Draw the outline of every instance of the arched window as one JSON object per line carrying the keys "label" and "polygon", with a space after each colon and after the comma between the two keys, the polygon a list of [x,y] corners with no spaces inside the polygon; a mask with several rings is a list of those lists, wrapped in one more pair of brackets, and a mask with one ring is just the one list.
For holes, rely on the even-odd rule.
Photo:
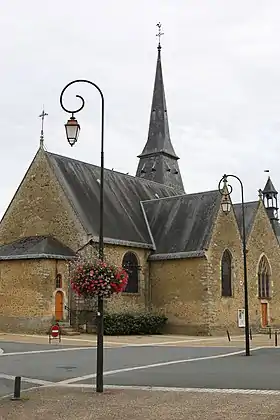
{"label": "arched window", "polygon": [[263,256],[260,261],[258,267],[258,294],[259,298],[269,298],[270,296],[270,269],[269,264],[267,258]]}
{"label": "arched window", "polygon": [[138,293],[139,287],[139,283],[138,268],[139,270],[137,256],[132,252],[128,252],[124,255],[122,265],[125,269],[127,272],[129,276],[128,281],[126,288],[123,292],[130,293]]}
{"label": "arched window", "polygon": [[57,290],[58,288],[62,288],[62,278],[61,274],[57,274],[56,277],[56,286]]}
{"label": "arched window", "polygon": [[229,250],[225,250],[222,257],[221,270],[221,282],[222,296],[225,297],[231,297],[232,295],[232,258],[231,254]]}

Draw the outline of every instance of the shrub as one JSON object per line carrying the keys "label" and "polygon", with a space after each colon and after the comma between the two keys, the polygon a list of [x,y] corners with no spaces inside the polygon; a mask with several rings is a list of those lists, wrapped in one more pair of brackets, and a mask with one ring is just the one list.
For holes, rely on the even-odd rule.
{"label": "shrub", "polygon": [[167,317],[163,315],[154,314],[150,313],[105,313],[104,316],[104,335],[148,335],[161,334],[165,325],[167,321]]}

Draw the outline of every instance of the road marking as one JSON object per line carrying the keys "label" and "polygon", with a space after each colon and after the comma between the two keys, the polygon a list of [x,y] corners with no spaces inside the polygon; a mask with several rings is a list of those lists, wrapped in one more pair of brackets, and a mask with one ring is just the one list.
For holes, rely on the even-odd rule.
{"label": "road marking", "polygon": [[[103,389],[109,389],[132,390],[148,391],[173,392],[198,393],[221,393],[228,394],[261,395],[280,395],[280,390],[269,390],[247,389],[230,389],[222,388],[224,389],[198,388],[190,388],[168,387],[140,386],[133,386],[111,385],[105,385]],[[79,388],[93,388],[93,384],[72,384],[56,383],[50,386],[53,387],[59,386],[60,387]]]}
{"label": "road marking", "polygon": [[[198,358],[185,359],[181,360],[176,360],[145,365],[131,367],[114,370],[109,371],[105,371],[103,375],[106,376],[127,372],[139,370],[152,369],[150,368],[160,367],[197,361],[209,360],[228,357],[235,355],[242,354],[244,353],[244,349],[240,351],[238,351],[216,355],[206,356]],[[96,377],[96,373],[90,374],[84,376],[74,377],[69,379],[58,382],[60,384],[69,384],[85,380],[91,379]],[[253,351],[263,348],[264,347],[257,347],[250,350]]]}
{"label": "road marking", "polygon": [[4,352],[4,350],[0,348],[0,354],[1,356]]}
{"label": "road marking", "polygon": [[0,357],[13,356],[20,355],[39,354],[45,353],[62,352],[72,351],[89,350],[94,350],[97,348],[95,347],[79,347],[75,348],[56,348],[44,350],[24,351],[20,352],[6,353],[1,354]]}
{"label": "road marking", "polygon": [[[204,337],[206,338],[189,339],[160,342],[146,343],[128,343],[122,342],[106,341],[107,344],[122,345],[129,347],[135,347],[154,346],[161,346],[173,344],[188,343],[197,342],[210,341],[214,341],[227,340],[223,337],[214,337],[208,338]],[[241,341],[239,340],[234,340],[237,341]],[[233,339],[230,341],[234,341]]]}
{"label": "road marking", "polygon": [[[221,340],[226,340],[223,338],[199,338],[201,339],[196,339],[180,340],[163,342],[143,343],[130,343],[120,342],[106,341],[104,346],[105,349],[131,347],[148,347],[165,346],[178,344],[183,343],[193,343],[207,341],[205,342],[213,341],[217,342]],[[91,348],[96,349],[96,343],[93,343],[93,347],[82,347],[70,349],[69,350],[83,349],[81,348],[87,349]],[[27,351],[28,352],[9,353],[5,353],[5,355],[25,354],[32,353]],[[54,350],[39,350],[34,352],[38,353],[43,352],[52,351]],[[91,342],[93,341],[87,340],[72,340],[75,341]],[[234,339],[230,340],[240,342],[240,339]],[[0,348],[0,357],[4,353]],[[33,343],[19,342],[25,344],[35,344]],[[214,347],[218,347],[221,346],[217,343],[218,344]],[[61,348],[54,351],[61,351]],[[227,343],[226,347],[231,346]],[[12,343],[18,343],[17,341]],[[40,344],[36,343],[39,345],[44,345]],[[67,351],[68,349],[63,350]],[[109,344],[109,346],[107,345],[105,344]],[[71,340],[73,339],[68,339]]]}
{"label": "road marking", "polygon": [[[42,386],[38,385],[38,386],[31,387],[26,389],[23,389],[22,388],[21,393],[26,392],[28,392],[39,389],[39,388],[43,388],[46,386]],[[7,395],[0,396],[0,400],[4,400],[4,399],[13,397],[14,395],[14,393],[9,393],[11,394],[5,394]]]}
{"label": "road marking", "polygon": [[[105,344],[109,344],[117,346],[137,347],[156,346],[156,345],[161,346],[172,344],[187,343],[192,342],[215,341],[222,341],[226,340],[226,337],[213,337],[193,338],[187,339],[182,337],[182,340],[164,341],[160,342],[142,343],[117,342],[113,341],[107,341],[105,337]],[[70,338],[63,336],[63,341],[76,341],[92,343],[96,345],[96,340],[90,340],[75,338]],[[41,338],[46,338],[41,335],[17,334],[11,333],[10,336],[26,337]],[[231,341],[239,341],[239,339],[244,337],[243,335],[240,335],[232,337]],[[163,338],[169,338],[169,336],[160,336]],[[3,333],[3,336],[8,334]],[[138,336],[137,336],[137,338],[143,338]],[[1,332],[0,335],[1,337]]]}
{"label": "road marking", "polygon": [[[159,392],[170,392],[199,393],[228,394],[251,395],[280,395],[280,391],[276,390],[268,390],[246,389],[225,389],[197,388],[190,388],[168,387],[139,386],[133,386],[105,385],[104,389],[117,389],[125,391],[128,390],[142,391]],[[63,388],[93,388],[93,384],[73,384],[53,383],[48,384],[36,386],[21,390],[21,393],[31,392],[40,388],[54,388],[58,387]],[[0,400],[13,397],[13,393],[11,393],[3,396],[0,396]]]}
{"label": "road marking", "polygon": [[[47,353],[66,352],[70,351],[91,350],[96,350],[96,346],[87,347],[83,346],[84,347],[80,347],[60,348],[54,348],[50,349],[38,350],[23,351],[6,353],[0,353],[0,359],[1,357],[14,356],[21,355],[42,354]],[[118,349],[130,347],[136,347],[134,346],[125,346],[111,347],[105,346],[104,349]],[[153,345],[153,347],[160,346],[156,344],[157,345]],[[182,348],[186,348],[188,347],[184,347]]]}
{"label": "road marking", "polygon": [[[44,380],[29,378],[25,377],[21,377],[21,381],[33,384],[42,385],[50,385],[54,383],[54,382]],[[8,375],[0,373],[0,378],[11,380],[14,380],[15,378],[16,377],[12,375]]]}

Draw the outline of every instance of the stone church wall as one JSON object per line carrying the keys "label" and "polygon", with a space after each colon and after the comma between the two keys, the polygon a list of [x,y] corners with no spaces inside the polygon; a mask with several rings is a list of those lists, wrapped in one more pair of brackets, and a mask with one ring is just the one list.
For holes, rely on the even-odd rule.
{"label": "stone church wall", "polygon": [[[112,296],[110,299],[106,300],[106,310],[110,312],[120,312],[127,311],[136,312],[143,311],[149,307],[149,276],[147,259],[150,252],[144,249],[112,245],[106,244],[104,250],[105,259],[121,267],[124,254],[129,251],[135,253],[139,262],[139,293],[124,293]],[[83,256],[89,258],[98,256],[98,244],[93,246],[91,245],[86,246],[80,253]]]}
{"label": "stone church wall", "polygon": [[51,170],[44,151],[40,150],[34,160],[6,213],[0,224],[0,245],[14,241],[21,237],[50,234],[54,236],[64,244],[75,250],[79,248],[86,240],[83,228],[65,197],[63,191]]}
{"label": "stone church wall", "polygon": [[[243,334],[243,328],[239,328],[237,323],[238,309],[244,309],[244,271],[242,243],[233,214],[225,215],[220,211],[214,228],[212,237],[207,255],[209,263],[209,312],[210,330],[211,334],[226,334],[227,329],[234,334]],[[280,327],[280,281],[279,277],[280,269],[280,263],[279,246],[269,221],[262,203],[260,203],[252,228],[247,241],[247,260],[248,294],[250,325],[253,331],[257,332],[261,327],[261,301],[258,297],[258,264],[262,255],[266,255],[272,270],[271,285],[272,292],[271,299],[267,300],[268,306],[268,316],[270,325]],[[232,279],[233,297],[221,297],[221,260],[224,249],[228,249],[232,255]]]}
{"label": "stone church wall", "polygon": [[172,333],[197,335],[202,334],[207,334],[209,329],[208,324],[208,292],[207,261],[205,258],[194,258],[190,259],[182,259],[158,261],[151,261],[150,266],[151,284],[152,294],[151,292],[153,310],[157,310],[165,313],[168,319],[167,331]]}
{"label": "stone church wall", "polygon": [[[273,327],[280,327],[280,248],[263,205],[260,204],[247,245],[248,281],[249,299],[250,317],[250,321],[253,328],[257,329],[261,327],[261,302],[266,302],[268,305],[268,318],[269,324]],[[270,299],[262,300],[258,298],[258,264],[263,254],[265,255],[269,263],[271,271],[270,287],[271,293]]]}
{"label": "stone church wall", "polygon": [[62,274],[62,290],[64,294],[64,301],[67,306],[68,299],[68,265],[62,261],[48,260],[15,260],[13,261],[0,261],[0,330],[14,333],[19,332],[46,332],[50,326],[55,314],[55,281],[57,272]]}
{"label": "stone church wall", "polygon": [[[213,228],[212,236],[207,253],[207,257],[209,265],[209,321],[210,333],[214,335],[219,334],[226,335],[226,329],[233,333],[238,333],[242,334],[243,330],[238,330],[237,321],[238,309],[244,308],[243,287],[241,283],[243,279],[243,268],[242,247],[241,238],[236,220],[232,210],[228,215],[224,214],[221,208],[218,213],[216,221]],[[232,297],[222,297],[221,264],[223,253],[226,249],[229,250],[232,256]]]}

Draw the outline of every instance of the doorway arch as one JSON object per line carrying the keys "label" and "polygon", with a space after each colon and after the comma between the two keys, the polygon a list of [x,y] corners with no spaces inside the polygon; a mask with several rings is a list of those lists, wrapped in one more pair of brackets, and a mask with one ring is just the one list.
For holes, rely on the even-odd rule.
{"label": "doorway arch", "polygon": [[60,321],[63,320],[63,316],[64,300],[64,296],[62,291],[57,291],[55,295],[55,315],[56,321]]}

